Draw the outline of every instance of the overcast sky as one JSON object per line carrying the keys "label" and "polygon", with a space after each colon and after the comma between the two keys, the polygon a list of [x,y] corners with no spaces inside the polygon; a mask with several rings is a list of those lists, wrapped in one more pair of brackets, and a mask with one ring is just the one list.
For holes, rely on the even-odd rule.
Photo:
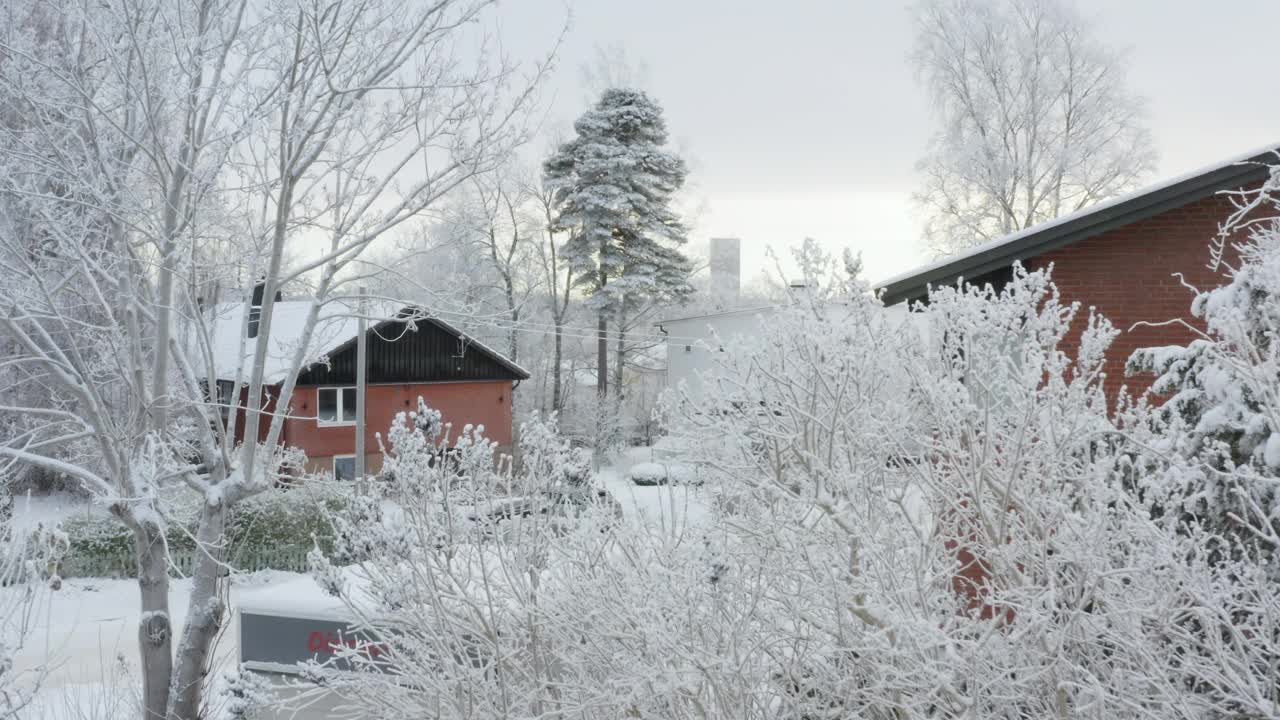
{"label": "overcast sky", "polygon": [[[511,51],[526,55],[550,42],[568,10],[571,25],[546,94],[548,124],[566,127],[585,107],[579,67],[596,57],[596,47],[619,47],[645,68],[644,85],[664,106],[674,140],[691,164],[690,206],[697,207],[692,242],[704,246],[708,237],[734,236],[742,238],[744,280],[765,267],[765,247],[785,248],[810,235],[833,249],[847,246],[862,253],[871,280],[883,279],[925,261],[918,216],[909,199],[918,182],[915,167],[935,124],[908,60],[912,39],[911,20],[903,4],[862,0],[639,0],[575,0],[567,7],[550,0],[502,3],[502,37]],[[1208,3],[1201,0],[1080,0],[1079,5],[1107,43],[1129,49],[1128,83],[1148,101],[1149,122],[1160,156],[1156,181],[1280,140],[1280,92],[1275,91],[1275,29],[1280,26],[1280,1],[1254,0]]]}

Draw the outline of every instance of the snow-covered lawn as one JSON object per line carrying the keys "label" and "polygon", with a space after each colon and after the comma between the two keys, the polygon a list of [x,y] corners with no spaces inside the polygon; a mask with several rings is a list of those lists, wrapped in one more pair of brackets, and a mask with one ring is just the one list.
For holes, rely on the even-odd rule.
{"label": "snow-covered lawn", "polygon": [[[43,595],[26,644],[16,656],[15,673],[45,664],[51,667],[36,705],[23,711],[19,718],[61,720],[120,716],[138,686],[138,651],[136,634],[140,616],[137,584],[132,580],[94,579],[70,579],[57,591]],[[707,512],[707,491],[689,484],[637,487],[626,479],[626,471],[636,464],[665,459],[648,448],[631,448],[615,462],[599,471],[597,479],[622,506],[624,519],[643,523],[662,532],[681,532],[702,522]],[[287,608],[312,615],[340,612],[338,600],[325,595],[309,576],[295,573],[266,571],[239,577],[233,583],[230,600],[233,610],[243,607],[265,610]],[[79,513],[103,514],[104,510],[67,494],[17,500],[14,523],[25,528],[40,522],[51,525]],[[217,673],[234,668],[238,654],[238,616],[235,612],[216,649]],[[171,583],[170,600],[175,628],[182,627],[191,582],[178,578]],[[18,592],[16,588],[0,588],[0,593]]]}
{"label": "snow-covered lawn", "polygon": [[[138,588],[134,580],[74,579],[65,581],[60,591],[45,594],[33,620],[33,631],[15,659],[15,673],[41,665],[51,666],[35,706],[23,710],[20,719],[91,720],[128,716],[109,712],[91,712],[127,702],[138,686],[138,658],[137,629],[140,618]],[[237,578],[231,590],[232,607],[280,604],[285,596],[292,607],[310,607],[335,600],[324,595],[308,575],[266,571]],[[238,617],[233,613],[231,622],[218,643],[216,652],[218,673],[234,667],[238,653]],[[169,595],[176,628],[184,622],[190,581],[174,580]],[[0,593],[16,592],[17,588],[0,588]]]}
{"label": "snow-covered lawn", "polygon": [[53,493],[46,495],[31,495],[15,496],[14,501],[12,527],[19,529],[31,529],[42,523],[45,527],[51,527],[74,516],[103,515],[107,514],[106,508],[100,505],[93,505],[88,498],[68,493]]}

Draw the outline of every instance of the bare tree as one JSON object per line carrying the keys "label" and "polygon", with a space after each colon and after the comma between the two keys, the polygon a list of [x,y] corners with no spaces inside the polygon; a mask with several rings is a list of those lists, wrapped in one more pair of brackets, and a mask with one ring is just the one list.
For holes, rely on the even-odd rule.
{"label": "bare tree", "polygon": [[477,230],[479,241],[489,259],[493,271],[496,276],[506,318],[508,357],[517,362],[519,355],[519,335],[522,311],[536,283],[527,277],[529,241],[525,211],[527,182],[512,176],[512,171],[508,169],[484,178],[477,178],[473,183],[479,216]]}
{"label": "bare tree", "polygon": [[551,364],[552,386],[551,409],[558,412],[564,408],[563,377],[563,344],[565,323],[568,315],[575,280],[573,265],[562,257],[563,241],[559,240],[554,220],[555,210],[553,191],[540,183],[536,189],[536,201],[543,220],[543,225],[537,247],[542,269],[549,310],[553,325],[554,340]]}
{"label": "bare tree", "polygon": [[1144,126],[1143,103],[1124,84],[1123,55],[1098,42],[1069,0],[923,0],[914,8],[918,35],[914,55],[917,71],[932,97],[941,125],[919,165],[926,179],[915,200],[929,215],[925,236],[933,253],[947,254],[1039,223],[1133,189],[1153,168],[1155,157],[1149,132]]}
{"label": "bare tree", "polygon": [[[451,0],[408,9],[390,1],[340,5],[299,0],[262,7],[235,0],[174,1],[155,5],[87,4],[64,7],[64,42],[84,59],[67,67],[47,61],[19,35],[4,36],[5,63],[0,90],[30,113],[31,124],[4,132],[5,162],[0,188],[6,204],[33,219],[47,252],[30,253],[29,233],[0,235],[0,326],[19,348],[7,361],[55,392],[48,404],[6,403],[5,412],[41,421],[0,443],[0,456],[8,466],[33,465],[73,477],[133,531],[142,609],[139,637],[146,718],[197,718],[216,638],[225,621],[225,526],[229,507],[275,483],[286,457],[278,446],[299,368],[312,361],[310,339],[324,305],[341,301],[346,287],[363,279],[358,261],[371,245],[474,176],[492,169],[526,136],[520,119],[545,66],[522,78],[505,59],[493,64],[483,37],[469,35],[492,2]],[[217,319],[204,305],[209,285],[259,277],[264,288],[256,338],[241,332],[232,398],[246,398],[241,429],[233,412],[225,423],[210,390],[222,379],[212,340]],[[166,487],[184,486],[199,498],[198,547],[185,625],[175,652],[169,606]],[[266,372],[276,291],[295,286],[311,304],[296,347],[289,347],[285,383],[269,398]],[[57,443],[90,441],[98,453],[85,461],[61,459],[44,451]],[[237,237],[239,253],[208,253],[210,247]],[[465,39],[478,39],[474,62],[462,59]]]}

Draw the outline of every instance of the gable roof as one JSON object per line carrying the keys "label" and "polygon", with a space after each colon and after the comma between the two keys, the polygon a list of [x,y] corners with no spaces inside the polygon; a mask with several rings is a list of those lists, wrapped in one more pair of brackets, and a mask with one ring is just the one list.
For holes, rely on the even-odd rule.
{"label": "gable roof", "polygon": [[886,305],[925,298],[929,286],[951,285],[962,278],[975,278],[1021,261],[1150,217],[1210,196],[1220,191],[1242,187],[1266,178],[1271,164],[1280,163],[1280,145],[1272,144],[1195,171],[1077,211],[993,240],[886,280],[875,286]]}
{"label": "gable roof", "polygon": [[[246,303],[221,303],[212,308],[210,314],[212,329],[211,345],[215,374],[218,379],[235,379],[238,371],[247,379],[256,346],[255,340],[243,338]],[[304,324],[312,305],[312,301],[277,301],[273,308],[272,326],[264,370],[264,383],[276,384],[284,381],[299,347]],[[463,346],[502,367],[516,379],[528,379],[529,373],[506,357],[421,308],[376,303],[366,317],[370,320],[368,327],[374,337],[391,325],[405,323],[407,318],[416,325],[427,325],[458,339]],[[354,307],[341,301],[330,301],[320,307],[315,327],[299,375],[356,344],[360,317]]]}

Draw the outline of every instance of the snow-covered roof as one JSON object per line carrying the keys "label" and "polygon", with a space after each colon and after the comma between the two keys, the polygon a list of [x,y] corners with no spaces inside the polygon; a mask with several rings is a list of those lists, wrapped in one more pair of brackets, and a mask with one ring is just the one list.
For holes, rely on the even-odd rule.
{"label": "snow-covered roof", "polygon": [[1004,236],[895,276],[876,285],[875,290],[884,292],[885,302],[890,304],[923,296],[926,286],[950,284],[961,277],[972,278],[987,272],[1139,220],[1226,189],[1231,189],[1267,175],[1267,164],[1280,163],[1280,144],[1274,143],[1176,177]]}
{"label": "snow-covered roof", "polygon": [[[245,303],[222,303],[213,307],[210,314],[212,329],[211,345],[215,374],[218,379],[236,379],[238,375],[247,381],[253,363],[256,341],[245,337]],[[271,329],[263,380],[269,385],[282,382],[293,365],[293,358],[299,347],[306,320],[313,303],[309,301],[278,301],[273,305]],[[335,347],[356,336],[359,319],[352,307],[338,301],[332,301],[320,307],[317,322],[302,366],[319,360]]]}
{"label": "snow-covered roof", "polygon": [[[245,337],[245,303],[222,303],[211,309],[212,339],[211,343],[215,374],[218,379],[248,379],[257,341]],[[283,382],[293,365],[293,359],[299,348],[306,320],[313,303],[309,301],[278,301],[274,303],[271,330],[264,372],[264,382],[271,385]],[[300,367],[304,368],[340,351],[357,338],[360,317],[353,305],[340,301],[329,301],[320,307],[314,331]],[[411,309],[417,323],[431,323],[466,341],[468,346],[488,355],[521,377],[530,377],[528,372],[501,354],[437,317],[423,317],[425,311],[379,301],[371,304],[366,317],[370,328],[395,319]]]}

